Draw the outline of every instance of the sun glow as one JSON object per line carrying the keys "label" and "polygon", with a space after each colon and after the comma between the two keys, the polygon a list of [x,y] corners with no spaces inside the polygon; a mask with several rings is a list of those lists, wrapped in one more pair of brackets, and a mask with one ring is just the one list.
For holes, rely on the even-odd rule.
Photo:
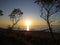
{"label": "sun glow", "polygon": [[31,20],[28,20],[26,21],[27,31],[29,31],[30,21]]}

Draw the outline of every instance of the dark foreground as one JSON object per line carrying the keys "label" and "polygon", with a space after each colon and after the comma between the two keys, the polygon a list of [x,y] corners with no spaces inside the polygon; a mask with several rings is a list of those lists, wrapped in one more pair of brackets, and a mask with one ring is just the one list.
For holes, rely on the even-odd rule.
{"label": "dark foreground", "polygon": [[60,34],[58,33],[54,33],[55,39],[55,40],[52,39],[50,33],[48,32],[35,31],[28,31],[30,32],[24,31],[13,30],[7,29],[1,29],[0,27],[0,45],[60,45]]}

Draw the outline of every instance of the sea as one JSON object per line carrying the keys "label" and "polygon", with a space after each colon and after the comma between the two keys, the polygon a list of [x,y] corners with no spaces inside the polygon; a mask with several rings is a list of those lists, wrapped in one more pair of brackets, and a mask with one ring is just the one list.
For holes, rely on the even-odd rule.
{"label": "sea", "polygon": [[[36,26],[31,26],[29,27],[29,31],[49,31],[48,28],[48,26],[46,25],[40,25],[42,26],[38,25]],[[57,32],[60,33],[60,25],[54,25],[53,27],[52,25],[52,30],[53,32]],[[27,30],[27,27],[25,26],[19,26],[21,27],[16,27],[13,29],[18,30]],[[0,27],[5,28],[9,28],[7,26],[3,27],[5,26],[0,26]]]}
{"label": "sea", "polygon": [[[40,25],[42,26],[39,25],[37,26],[31,26],[29,27],[30,31],[49,31],[48,28],[48,26],[46,25]],[[55,32],[59,32],[60,34],[60,25],[55,25],[53,26],[52,27],[52,31]],[[20,28],[22,28],[22,29],[26,30],[28,28],[25,26]]]}

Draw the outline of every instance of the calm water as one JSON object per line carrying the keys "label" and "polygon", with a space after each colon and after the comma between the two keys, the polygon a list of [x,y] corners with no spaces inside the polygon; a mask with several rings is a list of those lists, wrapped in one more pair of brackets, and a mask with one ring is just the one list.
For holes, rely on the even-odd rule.
{"label": "calm water", "polygon": [[[48,26],[32,26],[31,25],[30,30],[37,31],[38,30],[39,31],[43,30],[48,29]],[[53,32],[60,32],[60,25],[54,25],[56,26],[52,26]],[[23,28],[26,29],[26,25],[25,27],[22,27],[23,30]]]}
{"label": "calm water", "polygon": [[[31,25],[30,30],[35,31],[41,31],[47,29],[48,29],[48,26],[44,26],[46,25],[42,26],[32,26]],[[54,25],[56,26],[52,26],[53,30],[53,32],[60,32],[60,25]],[[26,26],[22,26],[18,28],[21,28],[19,29],[26,30]],[[0,27],[1,27],[1,26],[0,25]],[[6,28],[6,27],[5,26],[5,28]],[[15,27],[15,29],[16,29],[16,28]],[[46,30],[46,31],[47,31],[48,30]]]}

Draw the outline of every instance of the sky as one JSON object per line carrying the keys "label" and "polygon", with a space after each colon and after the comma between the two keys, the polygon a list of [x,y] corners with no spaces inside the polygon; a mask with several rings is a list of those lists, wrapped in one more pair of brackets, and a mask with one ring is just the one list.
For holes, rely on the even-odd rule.
{"label": "sky", "polygon": [[[5,11],[3,12],[4,13],[4,16],[0,16],[0,24],[1,26],[8,26],[8,25],[11,25],[13,23],[10,21],[10,19],[8,15],[11,14],[12,11],[15,7],[16,9],[18,8],[21,9],[22,12],[23,12],[23,14],[20,21],[18,23],[17,25],[25,25],[26,20],[30,20],[31,21],[31,25],[46,25],[46,21],[42,19],[40,16],[40,7],[37,4],[34,3],[34,0],[0,0],[0,8],[1,10]],[[52,16],[54,20],[55,19],[56,21],[60,21],[59,18],[60,18],[60,13],[56,14],[54,16]],[[57,22],[55,22],[55,24],[59,24]],[[57,16],[56,15],[57,15]],[[60,23],[59,23],[60,24]]]}

